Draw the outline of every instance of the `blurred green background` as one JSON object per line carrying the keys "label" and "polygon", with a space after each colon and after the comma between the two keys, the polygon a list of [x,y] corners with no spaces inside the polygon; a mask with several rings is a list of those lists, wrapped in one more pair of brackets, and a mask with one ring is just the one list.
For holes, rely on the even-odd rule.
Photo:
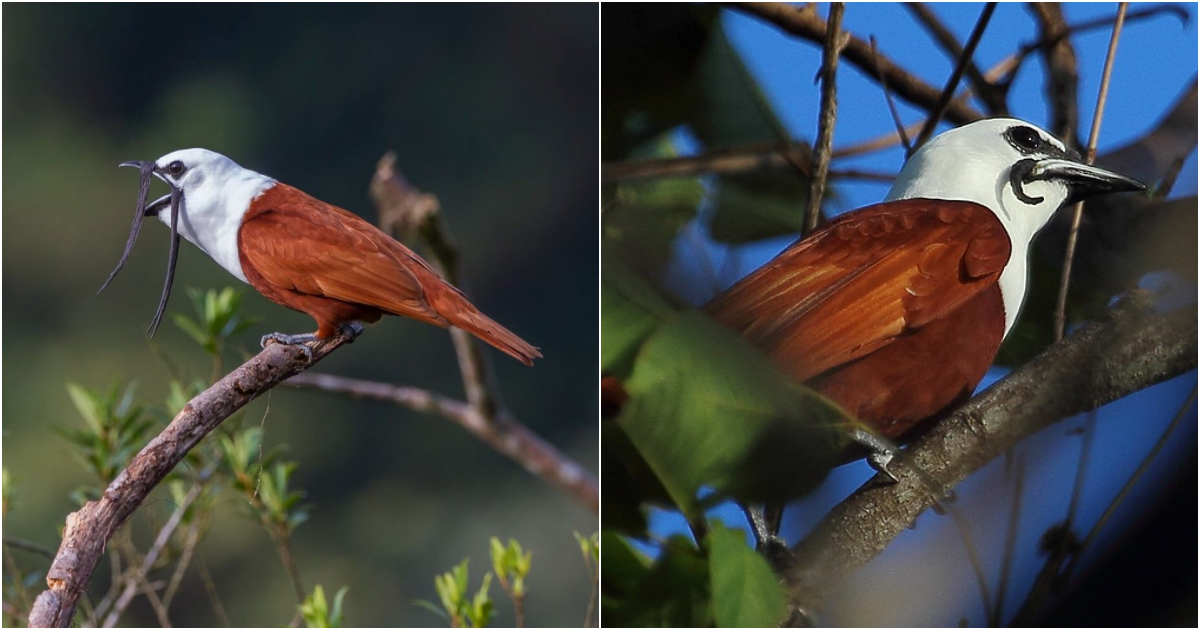
{"label": "blurred green background", "polygon": [[[375,221],[366,188],[380,155],[395,148],[398,167],[413,184],[440,197],[447,226],[462,252],[461,272],[478,307],[544,351],[532,370],[488,348],[505,403],[516,417],[594,472],[597,464],[596,335],[598,257],[594,208],[598,193],[598,10],[597,6],[259,6],[237,4],[204,6],[4,5],[3,10],[3,465],[17,480],[3,532],[54,548],[66,514],[77,507],[67,493],[92,481],[51,427],[82,425],[63,387],[67,381],[102,390],[115,379],[138,381],[138,402],[160,407],[169,387],[164,355],[189,378],[207,378],[212,364],[168,316],[153,343],[145,337],[165,272],[169,233],[158,221],[148,221],[128,265],[102,296],[94,294],[121,253],[137,191],[136,171],[115,168],[120,161],[154,159],[174,149],[202,146]],[[534,554],[525,617],[534,626],[581,625],[591,584],[572,531],[594,532],[596,516],[445,420],[382,404],[284,387],[272,392],[264,446],[287,445],[286,458],[300,464],[294,479],[315,509],[293,538],[304,586],[349,587],[346,625],[437,625],[443,622],[411,601],[435,598],[432,576],[470,555],[474,583],[487,567],[488,536],[515,537]],[[284,625],[292,618],[296,602],[285,570],[264,531],[225,493],[211,531],[199,548],[233,624]],[[461,399],[461,385],[449,335],[431,326],[389,317],[318,366],[321,372],[412,385]],[[241,285],[198,250],[184,243],[169,312],[192,312],[184,289]],[[311,319],[273,304],[246,287],[245,311],[260,321],[239,339],[252,352],[263,333],[311,331]],[[218,623],[194,568],[170,610],[175,623],[192,626]],[[147,605],[134,603],[123,624],[156,624]],[[495,584],[499,626],[512,624],[507,602]],[[45,560],[16,551],[24,569],[45,571]],[[260,423],[267,400],[250,405],[244,423]],[[93,597],[108,580],[107,560],[97,569]]]}

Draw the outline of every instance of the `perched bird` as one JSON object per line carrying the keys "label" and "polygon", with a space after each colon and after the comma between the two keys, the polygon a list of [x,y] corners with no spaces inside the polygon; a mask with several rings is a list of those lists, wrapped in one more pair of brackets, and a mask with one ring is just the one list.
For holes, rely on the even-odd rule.
{"label": "perched bird", "polygon": [[885,201],[839,216],[798,241],[711,301],[703,310],[762,349],[788,375],[829,398],[878,435],[900,440],[925,421],[941,417],[966,400],[982,379],[1020,311],[1026,293],[1029,242],[1063,204],[1105,193],[1145,189],[1143,183],[1083,162],[1078,154],[1042,129],[1011,117],[982,120],[940,134],[918,150],[904,165]]}
{"label": "perched bird", "polygon": [[[166,286],[151,328],[151,335],[161,318],[170,291],[180,235],[201,249],[230,273],[276,303],[311,316],[318,323],[315,333],[299,335],[271,334],[262,338],[292,345],[331,337],[341,331],[352,338],[363,331],[359,322],[375,323],[385,314],[409,317],[442,327],[454,326],[469,332],[525,364],[543,356],[532,346],[479,311],[459,290],[442,279],[421,257],[358,216],[312,197],[298,189],[242,167],[221,154],[198,148],[172,152],[153,162],[125,162],[122,166],[137,166],[143,173],[138,204],[126,251],[104,286],[111,282],[128,257],[139,230],[142,217],[155,214],[172,229],[172,245]],[[146,200],[151,174],[171,186],[171,193],[147,205]]]}

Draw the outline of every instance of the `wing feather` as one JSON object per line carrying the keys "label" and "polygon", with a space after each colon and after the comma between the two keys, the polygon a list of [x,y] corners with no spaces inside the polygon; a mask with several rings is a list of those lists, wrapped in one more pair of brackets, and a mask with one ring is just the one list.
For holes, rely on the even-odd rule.
{"label": "wing feather", "polygon": [[913,199],[875,205],[841,216],[797,243],[714,299],[704,310],[718,320],[736,330],[769,354],[795,379],[806,380],[875,351],[963,305],[968,300],[996,282],[1010,255],[1011,247],[1006,231],[992,212],[978,204],[960,201]]}
{"label": "wing feather", "polygon": [[256,200],[254,208],[244,219],[239,233],[243,262],[252,266],[264,280],[282,289],[373,307],[391,314],[406,316],[441,325],[447,322],[428,302],[420,275],[435,274],[426,263],[401,244],[357,216],[312,198],[297,190],[278,183],[275,188],[285,187],[271,198]]}

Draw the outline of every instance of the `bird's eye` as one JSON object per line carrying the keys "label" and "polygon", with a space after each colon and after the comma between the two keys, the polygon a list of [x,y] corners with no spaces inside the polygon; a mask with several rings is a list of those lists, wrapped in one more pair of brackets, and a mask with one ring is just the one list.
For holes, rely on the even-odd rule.
{"label": "bird's eye", "polygon": [[177,160],[172,162],[168,165],[166,170],[171,176],[176,177],[180,176],[185,172],[186,168],[182,161]]}
{"label": "bird's eye", "polygon": [[1035,151],[1040,148],[1043,142],[1039,133],[1030,127],[1022,126],[1018,126],[1010,129],[1008,135],[1011,142],[1019,149],[1027,151]]}

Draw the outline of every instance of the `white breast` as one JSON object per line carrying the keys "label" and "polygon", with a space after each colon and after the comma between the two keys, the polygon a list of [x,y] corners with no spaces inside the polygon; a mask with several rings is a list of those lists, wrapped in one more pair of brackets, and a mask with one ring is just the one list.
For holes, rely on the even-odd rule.
{"label": "white breast", "polygon": [[[243,218],[253,200],[274,185],[276,181],[263,175],[239,167],[236,172],[227,174],[218,181],[209,181],[186,192],[181,204],[179,223],[179,231],[182,236],[207,254],[220,265],[243,282],[248,282],[243,272],[238,250],[238,232]],[[171,220],[171,210],[167,207],[159,211],[159,219],[169,227]]]}

